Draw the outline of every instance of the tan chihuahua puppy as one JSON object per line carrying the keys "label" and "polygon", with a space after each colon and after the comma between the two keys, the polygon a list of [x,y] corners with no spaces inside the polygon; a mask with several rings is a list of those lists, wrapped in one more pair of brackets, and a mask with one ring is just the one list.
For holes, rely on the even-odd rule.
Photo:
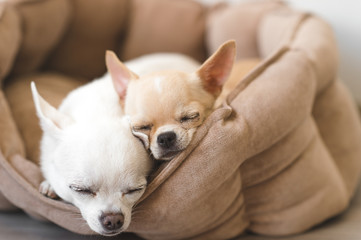
{"label": "tan chihuahua puppy", "polygon": [[125,114],[129,116],[133,132],[137,136],[141,139],[146,147],[150,149],[155,159],[166,160],[170,160],[187,147],[191,141],[196,130],[213,110],[214,103],[222,91],[222,87],[231,72],[235,57],[235,41],[228,41],[221,46],[218,50],[201,65],[193,69],[189,68],[189,72],[173,70],[160,71],[143,75],[139,77],[118,60],[115,54],[111,52],[107,52],[107,64],[109,72],[112,75],[113,83],[121,99],[125,99]]}

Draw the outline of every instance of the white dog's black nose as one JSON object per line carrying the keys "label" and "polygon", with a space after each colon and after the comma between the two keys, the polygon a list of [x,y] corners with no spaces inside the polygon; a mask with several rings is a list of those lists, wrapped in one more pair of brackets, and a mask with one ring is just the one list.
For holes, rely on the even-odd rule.
{"label": "white dog's black nose", "polygon": [[104,229],[108,230],[109,231],[114,231],[118,230],[122,227],[124,222],[124,218],[123,214],[119,212],[120,213],[103,213],[100,217],[100,221]]}
{"label": "white dog's black nose", "polygon": [[158,134],[157,141],[158,145],[162,147],[163,148],[169,148],[174,145],[174,144],[176,141],[176,134],[174,132],[170,131],[168,132],[163,133],[159,135]]}

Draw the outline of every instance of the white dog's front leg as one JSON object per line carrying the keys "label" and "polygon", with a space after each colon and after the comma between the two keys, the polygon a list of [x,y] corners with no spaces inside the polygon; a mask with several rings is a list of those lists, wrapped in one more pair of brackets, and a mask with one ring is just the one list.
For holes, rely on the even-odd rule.
{"label": "white dog's front leg", "polygon": [[39,188],[39,192],[45,196],[50,198],[55,199],[59,198],[57,194],[56,194],[54,190],[48,181],[44,180],[40,185]]}

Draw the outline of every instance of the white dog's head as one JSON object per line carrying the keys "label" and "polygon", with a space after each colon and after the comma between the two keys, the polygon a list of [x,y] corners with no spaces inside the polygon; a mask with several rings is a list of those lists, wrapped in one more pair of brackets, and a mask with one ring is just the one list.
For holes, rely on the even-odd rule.
{"label": "white dog's head", "polygon": [[34,84],[32,84],[33,95],[42,130],[44,132],[41,144],[41,166],[44,176],[59,197],[73,204],[80,209],[81,214],[87,222],[91,229],[103,235],[114,235],[123,231],[129,226],[132,208],[144,193],[147,183],[147,177],[152,167],[151,161],[141,142],[132,135],[128,120],[124,118],[120,119],[107,119],[78,123],[67,115],[57,110],[46,102],[37,92]]}

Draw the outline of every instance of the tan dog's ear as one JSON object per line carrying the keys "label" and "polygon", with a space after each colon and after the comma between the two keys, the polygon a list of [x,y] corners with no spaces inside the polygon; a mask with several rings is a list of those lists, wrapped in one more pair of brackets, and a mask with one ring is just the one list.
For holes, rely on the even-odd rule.
{"label": "tan dog's ear", "polygon": [[139,77],[138,76],[129,70],[118,58],[114,52],[108,50],[107,52],[106,50],[106,65],[112,79],[114,87],[119,96],[121,100],[124,100],[126,95],[126,91],[129,81],[133,79],[137,79]]}
{"label": "tan dog's ear", "polygon": [[201,80],[205,89],[212,94],[217,97],[221,93],[222,87],[225,82],[228,78],[232,69],[234,62],[236,53],[236,49],[235,40],[230,40],[232,41],[228,41],[218,48],[218,49],[212,56],[208,58],[198,70],[197,73]]}

